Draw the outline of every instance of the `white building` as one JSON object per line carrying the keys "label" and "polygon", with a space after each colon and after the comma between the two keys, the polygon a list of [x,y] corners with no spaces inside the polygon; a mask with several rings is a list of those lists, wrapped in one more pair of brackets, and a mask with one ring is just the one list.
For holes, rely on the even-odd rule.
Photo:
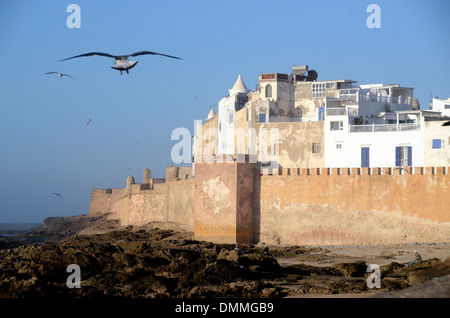
{"label": "white building", "polygon": [[[256,142],[248,133],[253,123],[277,124],[307,121],[324,121],[324,129],[321,139],[316,144],[323,142],[323,166],[332,168],[359,167],[409,167],[450,166],[450,128],[442,125],[444,119],[440,113],[450,114],[450,100],[433,99],[432,110],[420,110],[419,104],[413,95],[413,88],[403,87],[397,84],[374,84],[358,85],[352,80],[339,80],[317,81],[317,72],[311,70],[306,66],[294,66],[292,74],[270,73],[261,73],[256,91],[250,92],[239,75],[234,85],[229,91],[229,95],[219,100],[217,120],[214,124],[217,128],[216,154],[256,153]],[[292,149],[308,140],[289,140],[289,145],[284,146],[278,143],[278,149]],[[247,131],[246,139],[235,145],[235,135],[238,130]],[[245,120],[241,113],[235,114],[246,106],[247,110]],[[303,162],[299,165],[308,166],[312,162]],[[287,141],[286,132],[279,132]],[[212,112],[209,117],[215,117]]]}
{"label": "white building", "polygon": [[230,154],[234,155],[235,151],[234,142],[234,135],[235,131],[234,126],[234,120],[235,112],[243,108],[248,99],[247,94],[250,92],[245,85],[240,74],[233,87],[229,91],[229,95],[220,100],[218,106],[218,129],[217,154]]}
{"label": "white building", "polygon": [[347,113],[326,113],[324,129],[324,163],[325,167],[337,168],[342,167],[399,167],[450,166],[450,130],[442,126],[442,121],[436,120],[441,118],[439,112],[419,110],[411,110],[397,111],[393,113],[374,116],[379,119],[382,117],[390,123],[357,125],[351,123],[352,116]]}
{"label": "white building", "polygon": [[431,103],[430,105],[430,109],[432,110],[439,111],[443,114],[441,115],[444,116],[450,117],[450,98],[446,100],[442,100],[437,98],[433,98]]}

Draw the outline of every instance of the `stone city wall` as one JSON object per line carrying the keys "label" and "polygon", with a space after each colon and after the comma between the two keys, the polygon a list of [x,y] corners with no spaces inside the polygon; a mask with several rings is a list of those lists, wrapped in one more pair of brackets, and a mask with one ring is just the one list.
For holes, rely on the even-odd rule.
{"label": "stone city wall", "polygon": [[255,240],[271,244],[304,244],[308,245],[339,244],[380,244],[443,241],[450,241],[450,212],[448,200],[450,196],[450,178],[447,168],[406,168],[402,175],[400,170],[392,168],[312,169],[283,169],[273,175],[260,175],[255,185],[255,203]]}
{"label": "stone city wall", "polygon": [[151,190],[143,184],[129,184],[125,189],[96,189],[92,191],[92,198],[89,214],[110,213],[110,217],[120,219],[123,225],[133,224],[138,225],[153,221],[174,222],[184,225],[187,230],[193,231],[196,239],[222,243],[259,243],[289,245],[383,244],[422,242],[450,241],[450,211],[448,201],[450,194],[450,184],[449,167],[425,168],[406,168],[402,170],[394,168],[313,168],[277,169],[274,174],[268,175],[266,170],[263,175],[255,163],[195,163],[196,177],[154,184]]}
{"label": "stone city wall", "polygon": [[152,221],[167,222],[173,222],[182,225],[186,230],[193,231],[193,182],[191,169],[188,167],[183,167],[179,171],[183,175],[184,179],[179,179],[177,167],[167,167],[168,172],[167,179],[151,178],[151,172],[144,170],[144,180],[149,183],[135,183],[133,177],[127,177],[127,188],[117,189],[96,189],[92,190],[90,207],[89,208],[89,215],[96,216],[102,214],[108,214],[108,218],[119,219],[122,225],[142,225]]}

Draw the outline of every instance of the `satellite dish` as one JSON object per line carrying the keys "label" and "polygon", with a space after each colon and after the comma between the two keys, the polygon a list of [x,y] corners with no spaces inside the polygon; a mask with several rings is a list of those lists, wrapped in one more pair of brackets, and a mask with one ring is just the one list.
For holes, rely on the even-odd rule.
{"label": "satellite dish", "polygon": [[308,76],[311,80],[315,81],[318,77],[318,73],[314,70],[309,70],[308,72]]}

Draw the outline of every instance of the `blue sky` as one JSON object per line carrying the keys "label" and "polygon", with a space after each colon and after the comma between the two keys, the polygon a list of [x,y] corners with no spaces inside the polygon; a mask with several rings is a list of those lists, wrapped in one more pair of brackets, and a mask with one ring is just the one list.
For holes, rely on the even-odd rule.
{"label": "blue sky", "polygon": [[[354,1],[350,0],[334,1],[194,1],[23,1],[0,1],[0,222],[40,222],[49,216],[66,216],[87,213],[92,188],[125,187],[127,176],[132,175],[141,183],[144,168],[151,169],[154,177],[164,177],[166,166],[172,164],[170,153],[176,142],[171,140],[171,132],[178,127],[185,127],[193,131],[194,120],[204,119],[210,108],[226,95],[240,73],[249,90],[254,88],[261,72],[290,73],[292,65],[307,65],[318,72],[319,80],[352,79],[360,84],[377,83],[396,83],[413,88],[423,110],[428,109],[430,94],[446,99],[450,96],[449,32],[450,22],[447,16],[450,6],[449,1]],[[114,60],[98,56],[56,62],[63,58],[94,51],[116,54],[128,54],[142,50],[149,50],[182,57],[182,61],[151,55],[135,57],[140,62],[130,73],[122,75],[111,68]],[[367,6],[373,2],[381,7],[381,29],[371,29],[366,26]],[[72,3],[79,5],[81,12],[81,28],[68,28],[66,7]],[[71,74],[76,80],[43,74],[49,70]]]}

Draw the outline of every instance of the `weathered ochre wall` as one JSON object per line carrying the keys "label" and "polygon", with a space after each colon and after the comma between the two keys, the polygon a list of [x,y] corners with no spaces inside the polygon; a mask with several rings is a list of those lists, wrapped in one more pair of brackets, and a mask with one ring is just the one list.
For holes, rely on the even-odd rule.
{"label": "weathered ochre wall", "polygon": [[194,179],[189,179],[171,182],[166,182],[167,188],[166,192],[167,200],[166,198],[167,210],[166,217],[165,221],[174,222],[180,224],[186,225],[186,229],[193,231],[194,221]]}
{"label": "weathered ochre wall", "polygon": [[142,225],[151,221],[164,221],[166,213],[166,191],[167,187],[165,183],[163,184],[155,184],[153,190],[134,191],[136,193],[130,193],[116,200],[111,203],[111,209],[114,214],[120,220],[122,225]]}
{"label": "weathered ochre wall", "polygon": [[193,178],[176,181],[171,181],[163,183],[155,183],[152,190],[142,184],[132,184],[130,188],[118,189],[113,189],[113,193],[107,194],[105,189],[93,189],[89,211],[89,215],[95,216],[104,213],[109,213],[110,218],[120,219],[122,225],[142,225],[152,221],[169,222],[174,222],[183,225],[186,230],[193,231]]}
{"label": "weathered ochre wall", "polygon": [[[278,142],[280,143],[279,154],[279,167],[286,167],[308,168],[317,167],[324,167],[323,155],[324,141],[324,121],[316,121],[314,122],[279,122],[254,124],[258,131],[262,128],[267,128],[268,147],[271,147],[274,141],[271,137],[271,129],[278,129]],[[312,143],[318,144],[320,150],[317,154],[312,152]],[[267,148],[267,153],[271,152],[271,148]]]}
{"label": "weathered ochre wall", "polygon": [[111,199],[114,195],[123,189],[93,189],[91,194],[91,198],[88,215],[92,216],[96,216],[107,213],[111,213]]}
{"label": "weathered ochre wall", "polygon": [[93,189],[89,215],[109,213],[109,217],[120,219],[123,225],[138,225],[153,221],[174,222],[184,225],[187,230],[193,231],[196,239],[222,243],[261,242],[269,244],[312,245],[335,244],[377,244],[450,241],[450,211],[448,201],[450,194],[450,181],[449,168],[405,168],[403,173],[395,168],[316,168],[312,169],[300,168],[291,169],[283,168],[273,175],[261,175],[256,164],[234,162],[230,163],[196,163],[196,178],[155,184],[152,190],[142,184],[131,184],[125,189],[111,189],[109,195],[105,189]]}
{"label": "weathered ochre wall", "polygon": [[[450,212],[448,199],[450,195],[450,176],[444,173],[444,168],[416,168],[402,176],[399,171],[388,168],[373,168],[370,173],[369,168],[341,169],[323,169],[282,169],[283,175],[267,175],[257,176],[258,180],[255,184],[255,240],[271,244],[305,244],[309,245],[324,244],[380,244],[408,242],[450,241]],[[384,173],[391,171],[393,175]]]}
{"label": "weathered ochre wall", "polygon": [[110,208],[110,199],[111,195],[106,193],[106,189],[93,189],[91,193],[91,199],[89,207],[89,212],[88,212],[90,216],[97,216],[107,212]]}
{"label": "weathered ochre wall", "polygon": [[195,166],[196,175],[194,179],[195,183],[194,196],[194,209],[195,213],[194,222],[194,235],[196,240],[206,240],[214,242],[227,243],[234,243],[236,239],[236,197],[237,165],[224,163],[196,163]]}
{"label": "weathered ochre wall", "polygon": [[[242,163],[234,162],[232,163],[196,163],[195,191],[194,196],[195,201],[194,214],[194,235],[196,239],[216,242],[221,243],[252,243],[254,235],[253,232],[254,228],[253,221],[253,194],[254,180],[257,172],[256,167],[257,163]],[[248,161],[248,156],[244,159]]]}

